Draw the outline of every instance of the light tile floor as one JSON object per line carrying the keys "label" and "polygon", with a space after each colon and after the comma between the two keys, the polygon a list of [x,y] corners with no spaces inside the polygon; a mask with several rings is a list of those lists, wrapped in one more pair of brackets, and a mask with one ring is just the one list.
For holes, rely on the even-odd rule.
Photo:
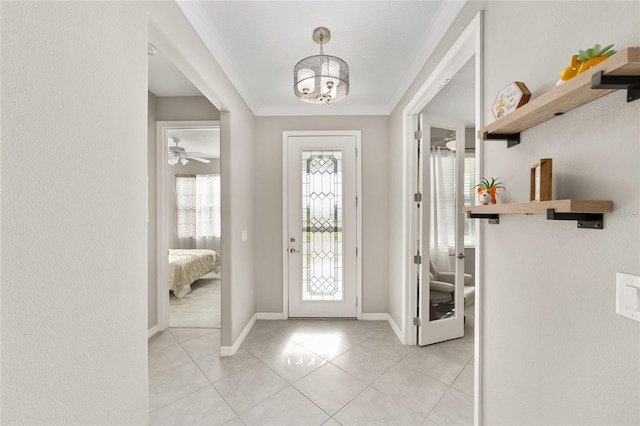
{"label": "light tile floor", "polygon": [[220,328],[221,314],[220,303],[221,279],[216,276],[215,272],[211,273],[194,282],[191,286],[191,291],[180,299],[176,298],[172,292],[170,294],[170,308],[169,323],[170,327]]}
{"label": "light tile floor", "polygon": [[257,321],[238,352],[233,357],[219,357],[220,331],[216,329],[172,328],[149,339],[149,424],[154,425],[363,425],[377,424],[398,425],[473,425],[473,307],[466,312],[465,337],[426,347],[413,347],[401,345],[388,324],[380,321],[317,320]]}

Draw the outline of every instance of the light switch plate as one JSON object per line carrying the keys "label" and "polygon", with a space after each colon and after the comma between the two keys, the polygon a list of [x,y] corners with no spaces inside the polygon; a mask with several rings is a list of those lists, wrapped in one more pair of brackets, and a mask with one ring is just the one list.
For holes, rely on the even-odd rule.
{"label": "light switch plate", "polygon": [[247,230],[243,230],[241,236],[242,241],[244,242],[248,240],[248,232]]}
{"label": "light switch plate", "polygon": [[638,276],[622,273],[616,273],[616,313],[620,315],[640,322],[640,276]]}

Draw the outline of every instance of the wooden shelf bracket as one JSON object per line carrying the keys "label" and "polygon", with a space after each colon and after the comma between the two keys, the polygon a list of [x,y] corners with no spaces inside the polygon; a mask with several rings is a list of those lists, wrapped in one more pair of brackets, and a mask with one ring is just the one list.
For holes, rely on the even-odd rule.
{"label": "wooden shelf bracket", "polygon": [[556,210],[551,208],[547,210],[547,220],[573,220],[577,221],[577,227],[581,229],[603,229],[603,219],[604,215],[601,213],[559,213],[554,211]]}
{"label": "wooden shelf bracket", "polygon": [[611,89],[615,90],[622,89],[627,89],[627,102],[631,102],[640,98],[640,76],[636,75],[604,75],[603,70],[592,74],[591,87],[593,89]]}
{"label": "wooden shelf bracket", "polygon": [[487,141],[488,140],[507,140],[507,147],[509,148],[514,146],[520,144],[520,133],[508,134],[496,133],[492,133],[484,132],[483,136],[483,140]]}

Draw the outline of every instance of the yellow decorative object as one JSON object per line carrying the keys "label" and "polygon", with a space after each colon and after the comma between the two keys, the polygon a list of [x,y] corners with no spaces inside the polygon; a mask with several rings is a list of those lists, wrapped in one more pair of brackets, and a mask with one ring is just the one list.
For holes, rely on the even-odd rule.
{"label": "yellow decorative object", "polygon": [[586,61],[582,62],[578,71],[578,75],[584,72],[600,63],[609,58],[609,56],[600,56],[593,58]]}
{"label": "yellow decorative object", "polygon": [[578,54],[571,57],[571,65],[563,69],[560,75],[560,79],[558,85],[569,80],[593,67],[607,59],[610,55],[611,56],[617,52],[611,49],[613,44],[607,46],[603,48],[598,44],[597,44],[585,51],[580,50]]}
{"label": "yellow decorative object", "polygon": [[577,55],[573,55],[571,58],[571,65],[567,67],[561,72],[560,77],[561,81],[567,81],[576,76],[581,66],[582,62],[577,59]]}

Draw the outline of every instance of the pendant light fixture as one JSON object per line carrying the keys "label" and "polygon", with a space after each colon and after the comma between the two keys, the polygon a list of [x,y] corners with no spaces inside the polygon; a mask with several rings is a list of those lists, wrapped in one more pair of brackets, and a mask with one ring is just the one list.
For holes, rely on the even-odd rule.
{"label": "pendant light fixture", "polygon": [[349,69],[346,62],[337,57],[323,54],[323,45],[330,41],[330,31],[323,27],[319,27],[314,30],[312,38],[316,43],[320,44],[320,54],[304,58],[294,66],[294,92],[299,99],[311,103],[323,103],[327,104],[335,102],[346,97],[349,92]]}

